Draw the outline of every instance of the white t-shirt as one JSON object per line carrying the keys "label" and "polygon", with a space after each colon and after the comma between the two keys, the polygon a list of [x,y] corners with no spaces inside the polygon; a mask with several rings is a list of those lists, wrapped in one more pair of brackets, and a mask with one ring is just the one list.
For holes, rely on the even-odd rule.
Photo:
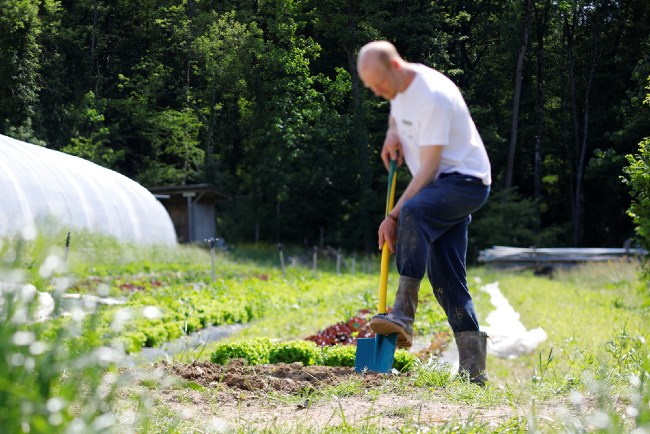
{"label": "white t-shirt", "polygon": [[391,115],[395,120],[406,163],[412,175],[416,175],[420,167],[420,159],[419,146],[440,145],[444,146],[442,153],[438,174],[456,172],[480,178],[486,186],[491,184],[491,169],[486,150],[459,89],[452,81],[441,73],[424,65],[416,64],[416,75],[406,90],[398,94],[391,101]]}

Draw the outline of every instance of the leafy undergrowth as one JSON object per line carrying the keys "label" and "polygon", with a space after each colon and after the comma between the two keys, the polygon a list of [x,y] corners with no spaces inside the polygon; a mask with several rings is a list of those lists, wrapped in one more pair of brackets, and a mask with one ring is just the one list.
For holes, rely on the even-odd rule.
{"label": "leafy undergrowth", "polygon": [[[333,311],[328,306],[339,305],[339,315],[355,306],[365,306],[364,294],[371,290],[367,276],[348,276],[344,278],[336,276],[316,275],[309,280],[295,271],[285,279],[273,270],[269,273],[246,277],[221,278],[214,282],[194,281],[183,283],[162,283],[164,278],[149,278],[144,280],[139,276],[131,281],[123,276],[110,283],[123,288],[129,284],[123,305],[103,307],[97,311],[99,334],[104,342],[119,346],[128,352],[137,352],[143,347],[156,347],[185,335],[211,326],[258,321],[268,317],[275,317],[277,312],[313,311],[315,321],[322,317],[321,322],[332,318]],[[48,323],[47,335],[52,336],[72,321],[67,315]],[[348,292],[348,298],[343,298],[338,289],[344,279]],[[300,322],[305,331],[310,328],[312,324]],[[220,266],[227,268],[227,263]],[[294,336],[297,331],[290,331]]]}
{"label": "leafy undergrowth", "polygon": [[[73,280],[66,292],[106,297],[111,296],[123,301],[123,305],[90,307],[97,317],[95,326],[102,343],[122,349],[128,353],[137,352],[144,347],[157,347],[191,333],[210,327],[237,323],[251,325],[250,329],[242,332],[250,337],[261,335],[276,338],[303,336],[320,327],[330,327],[312,338],[320,345],[353,344],[357,337],[368,337],[372,335],[363,318],[375,303],[376,277],[360,273],[355,275],[338,275],[291,267],[284,276],[278,269],[261,268],[254,264],[243,265],[232,261],[226,254],[220,254],[215,265],[216,281],[211,280],[209,267],[204,263],[206,252],[195,249],[197,263],[184,263],[185,254],[181,255],[181,261],[169,263],[169,270],[165,271],[164,264],[145,262],[138,273],[128,274],[137,270],[137,265],[119,263],[111,265],[111,261],[96,267],[86,267],[86,272],[98,273],[90,276],[81,276]],[[444,314],[439,310],[431,309],[432,294],[423,296],[421,311],[415,326],[416,332],[432,334],[444,329]],[[74,321],[70,316],[62,315],[48,322],[43,332],[46,337],[54,337]],[[44,288],[56,295],[55,282]],[[335,317],[344,318],[343,322],[329,326]],[[79,310],[88,310],[88,306],[79,306]],[[205,264],[201,271],[197,264]]]}
{"label": "leafy undergrowth", "polygon": [[[0,423],[14,432],[143,432],[154,433],[227,432],[444,432],[475,433],[504,432],[648,432],[650,428],[650,363],[647,346],[650,305],[647,284],[638,281],[638,271],[632,264],[614,263],[572,270],[549,277],[472,268],[469,283],[481,322],[491,310],[488,297],[479,290],[480,281],[497,281],[527,328],[544,327],[549,339],[532,353],[513,359],[487,358],[491,384],[482,389],[458,378],[436,358],[408,353],[403,368],[388,375],[352,375],[353,345],[322,348],[303,338],[320,335],[323,341],[348,342],[363,334],[358,318],[359,309],[375,310],[377,275],[361,273],[342,275],[303,268],[289,268],[284,276],[276,266],[232,259],[227,253],[216,257],[216,282],[211,277],[209,253],[197,248],[159,249],[122,246],[110,242],[84,241],[83,251],[71,251],[65,271],[60,250],[38,239],[0,242],[2,280],[0,316]],[[203,327],[235,322],[248,324],[240,334],[202,349],[209,359],[185,364],[171,361],[142,369],[117,369],[124,360],[120,345],[135,352],[144,345],[156,345]],[[116,297],[124,301],[122,306],[104,306],[82,301],[66,315],[44,323],[34,323],[39,291],[50,293],[58,303],[63,292]],[[445,344],[450,337],[443,315],[426,283],[422,288],[415,328],[417,337],[432,337]],[[253,342],[260,347],[255,358],[240,348]],[[199,359],[199,355],[190,351],[184,359]]]}

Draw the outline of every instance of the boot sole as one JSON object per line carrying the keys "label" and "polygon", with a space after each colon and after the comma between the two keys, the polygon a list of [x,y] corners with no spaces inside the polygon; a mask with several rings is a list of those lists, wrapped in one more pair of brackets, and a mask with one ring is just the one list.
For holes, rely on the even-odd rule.
{"label": "boot sole", "polygon": [[413,336],[409,335],[403,327],[386,319],[373,317],[371,320],[369,325],[376,334],[387,336],[398,332],[398,336],[396,344],[397,348],[410,348],[412,345]]}

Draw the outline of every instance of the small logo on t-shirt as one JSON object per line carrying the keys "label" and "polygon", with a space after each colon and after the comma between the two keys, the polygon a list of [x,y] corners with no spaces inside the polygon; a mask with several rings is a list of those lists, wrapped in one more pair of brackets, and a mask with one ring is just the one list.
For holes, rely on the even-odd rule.
{"label": "small logo on t-shirt", "polygon": [[402,119],[402,123],[406,124],[404,125],[412,126],[412,122],[406,119]]}

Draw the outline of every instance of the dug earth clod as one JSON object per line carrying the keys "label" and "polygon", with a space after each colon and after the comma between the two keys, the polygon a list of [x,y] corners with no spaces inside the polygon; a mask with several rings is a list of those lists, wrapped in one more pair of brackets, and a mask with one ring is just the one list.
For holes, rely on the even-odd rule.
{"label": "dug earth clod", "polygon": [[[170,373],[177,376],[197,383],[205,387],[225,387],[249,391],[258,391],[262,392],[275,391],[283,392],[292,394],[307,391],[327,385],[335,385],[358,377],[353,368],[349,367],[305,366],[301,363],[261,365],[251,366],[246,364],[243,359],[234,359],[228,365],[224,366],[207,361],[196,361],[190,364],[170,364],[162,361],[158,366]],[[367,388],[381,383],[381,374],[369,373],[361,377]]]}

